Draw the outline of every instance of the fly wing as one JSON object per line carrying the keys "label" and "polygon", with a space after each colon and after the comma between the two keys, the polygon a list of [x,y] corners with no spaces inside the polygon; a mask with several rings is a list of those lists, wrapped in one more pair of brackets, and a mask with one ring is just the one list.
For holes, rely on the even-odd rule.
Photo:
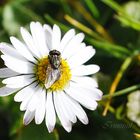
{"label": "fly wing", "polygon": [[51,66],[47,68],[46,74],[45,85],[46,89],[50,88],[60,77],[60,69],[55,69],[51,68]]}

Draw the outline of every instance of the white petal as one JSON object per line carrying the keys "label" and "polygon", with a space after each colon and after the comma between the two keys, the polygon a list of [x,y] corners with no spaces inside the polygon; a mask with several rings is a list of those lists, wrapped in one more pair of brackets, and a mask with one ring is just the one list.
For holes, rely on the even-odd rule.
{"label": "white petal", "polygon": [[6,86],[10,88],[21,88],[26,86],[27,85],[28,85],[34,81],[34,77],[33,79],[31,75],[21,75],[19,76],[8,78],[3,80],[2,83],[7,84]]}
{"label": "white petal", "polygon": [[52,96],[52,92],[48,92],[47,94],[46,109],[46,120],[45,118],[46,122],[46,125],[48,129],[49,132],[52,132],[55,126],[56,121],[56,117],[53,101]]}
{"label": "white petal", "polygon": [[[14,98],[18,101],[22,101],[21,105],[20,106],[20,110],[23,111],[28,109],[28,105],[31,101],[33,96],[37,90],[37,88],[36,83],[34,83],[29,86],[27,87],[29,88],[23,88],[26,90],[21,91],[21,94],[19,93],[17,93],[17,97]],[[25,95],[21,95],[22,93]]]}
{"label": "white petal", "polygon": [[35,43],[36,47],[42,56],[46,56],[47,55],[49,51],[46,44],[45,33],[45,32],[41,24],[38,22],[34,23],[36,22],[31,22],[30,27],[33,39]]}
{"label": "white petal", "polygon": [[52,51],[52,30],[50,26],[45,24],[43,27],[45,31],[45,35],[46,43],[50,51],[51,49]]}
{"label": "white petal", "polygon": [[60,106],[61,104],[61,102],[59,98],[59,94],[58,96],[59,93],[55,92],[54,95],[54,102],[56,111],[62,125],[67,132],[70,132],[72,128],[72,124],[71,123],[66,117],[63,111]]}
{"label": "white petal", "polygon": [[71,40],[64,49],[64,51],[62,53],[62,57],[64,58],[68,58],[73,55],[77,52],[78,52],[79,49],[80,51],[80,45],[84,38],[84,34],[82,33],[80,33],[78,34],[71,39]]}
{"label": "white petal", "polygon": [[34,95],[34,92],[31,92],[22,102],[20,106],[20,110],[23,111],[27,110],[28,109],[28,105],[30,101],[31,100],[33,95]]}
{"label": "white petal", "polygon": [[34,111],[37,107],[39,104],[40,99],[41,97],[42,89],[40,88],[36,89],[38,88],[36,88],[34,93],[28,105],[27,109],[31,111]]}
{"label": "white petal", "polygon": [[102,91],[94,87],[88,86],[86,87],[85,85],[85,87],[77,83],[73,82],[71,82],[70,85],[75,88],[77,89],[77,92],[78,90],[81,94],[85,94],[85,96],[87,96],[91,98],[92,100],[96,100],[97,101],[101,100],[103,94]]}
{"label": "white petal", "polygon": [[85,76],[81,77],[76,76],[72,76],[71,80],[75,82],[79,85],[83,86],[84,87],[92,87],[90,88],[98,87],[97,81],[94,79],[90,77]]}
{"label": "white petal", "polygon": [[35,114],[35,123],[37,124],[41,124],[44,119],[45,115],[45,110],[46,96],[46,91],[44,90],[40,93],[41,94],[40,97],[39,101],[40,99],[39,104],[36,109]]}
{"label": "white petal", "polygon": [[33,120],[35,113],[36,112],[32,112],[28,110],[27,109],[24,115],[23,120],[24,125],[27,125]]}
{"label": "white petal", "polygon": [[5,87],[1,87],[0,90],[0,96],[7,96],[12,94],[18,91],[20,89],[13,89],[3,86]]}
{"label": "white petal", "polygon": [[26,61],[26,60],[21,54],[20,56],[20,52],[19,54],[16,49],[11,45],[6,43],[0,43],[0,49],[3,54],[13,57],[20,60]]}
{"label": "white petal", "polygon": [[60,45],[61,33],[60,28],[56,25],[53,26],[52,40],[52,49],[55,50],[59,50],[60,49]]}
{"label": "white petal", "polygon": [[73,86],[72,82],[70,86],[67,90],[66,88],[66,93],[74,99],[76,100],[81,104],[87,108],[91,110],[95,110],[97,108],[97,104],[94,98],[91,98],[91,96],[89,96],[88,91],[84,91],[79,88],[78,88],[74,86]]}
{"label": "white petal", "polygon": [[89,47],[86,47],[82,49],[80,50],[82,51],[78,51],[80,52],[74,55],[69,59],[68,58],[68,62],[71,68],[73,68],[77,66],[79,66],[84,63],[88,61],[95,53],[95,51],[91,46],[87,46]]}
{"label": "white petal", "polygon": [[68,31],[67,32],[62,39],[60,44],[60,48],[61,52],[63,51],[66,46],[67,44],[68,46],[68,44],[75,35],[75,31],[76,30],[72,29]]}
{"label": "white petal", "polygon": [[66,102],[71,106],[71,110],[78,118],[83,124],[88,124],[88,118],[85,112],[82,108],[79,103],[76,102],[76,101],[66,94],[67,98],[66,97]]}
{"label": "white petal", "polygon": [[34,57],[32,55],[28,50],[26,46],[20,41],[16,38],[14,37],[10,37],[10,39],[13,45],[20,54],[24,57],[30,61],[35,62],[36,61]]}
{"label": "white petal", "polygon": [[40,52],[39,52],[34,43],[33,39],[31,35],[26,29],[22,28],[21,27],[21,31],[20,29],[21,33],[23,39],[26,44],[26,45],[28,48],[32,53],[35,57],[40,58],[41,56]]}
{"label": "white petal", "polygon": [[75,115],[72,110],[74,110],[70,107],[72,106],[67,102],[67,98],[68,98],[64,92],[62,91],[63,92],[59,93],[59,97],[61,102],[61,107],[62,105],[61,109],[62,107],[64,111],[62,112],[65,112],[67,119],[71,121],[72,123],[76,123],[77,120]]}
{"label": "white petal", "polygon": [[74,68],[70,71],[72,71],[72,75],[78,76],[89,75],[93,74],[99,71],[99,69],[100,69],[98,65],[94,65],[93,64],[89,65],[85,65],[87,66],[83,65],[79,66],[79,67]]}
{"label": "white petal", "polygon": [[86,44],[84,43],[80,43],[78,46],[73,49],[69,48],[69,51],[65,52],[63,52],[62,57],[64,59],[65,59],[69,60],[72,56],[77,54],[78,53],[84,48],[86,48]]}
{"label": "white petal", "polygon": [[51,33],[52,33],[52,29],[50,25],[46,24],[44,24],[43,27],[44,29]]}
{"label": "white petal", "polygon": [[33,73],[33,69],[34,65],[28,62],[22,61],[15,58],[9,57],[11,56],[3,55],[0,57],[5,61],[5,65],[9,68],[16,72],[23,74],[26,74]]}
{"label": "white petal", "polygon": [[26,87],[21,90],[14,96],[14,100],[17,102],[19,102],[23,101],[29,96],[33,94],[36,84],[34,83]]}
{"label": "white petal", "polygon": [[13,71],[8,68],[1,68],[0,71],[0,78],[4,78],[11,77],[18,75],[19,75],[19,74]]}

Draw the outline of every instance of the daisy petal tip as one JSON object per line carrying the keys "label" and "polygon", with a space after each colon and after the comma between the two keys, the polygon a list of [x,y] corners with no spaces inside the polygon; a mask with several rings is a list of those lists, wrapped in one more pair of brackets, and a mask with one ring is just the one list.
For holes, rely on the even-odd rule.
{"label": "daisy petal tip", "polygon": [[50,125],[48,125],[47,128],[48,128],[48,132],[51,133],[54,131],[54,126]]}
{"label": "daisy petal tip", "polygon": [[54,23],[53,28],[59,28],[57,24],[55,24]]}
{"label": "daisy petal tip", "polygon": [[54,24],[53,29],[53,31],[58,32],[58,31],[61,32],[60,27],[56,24]]}
{"label": "daisy petal tip", "polygon": [[6,45],[6,44],[2,42],[1,44],[0,42],[0,49],[4,48]]}
{"label": "daisy petal tip", "polygon": [[74,35],[75,33],[75,29],[71,29],[71,31]]}
{"label": "daisy petal tip", "polygon": [[30,122],[26,119],[23,120],[23,125],[27,126],[29,123]]}
{"label": "daisy petal tip", "polygon": [[98,96],[99,94],[97,102],[98,101],[100,101],[102,99],[103,93],[101,90],[98,90]]}
{"label": "daisy petal tip", "polygon": [[[6,80],[4,80],[3,79],[2,84],[6,84]],[[0,57],[3,58],[3,56]]]}
{"label": "daisy petal tip", "polygon": [[82,32],[81,34],[82,38],[85,38],[85,34]]}
{"label": "daisy petal tip", "polygon": [[26,110],[25,107],[24,108],[21,104],[20,107],[20,111],[25,111]]}
{"label": "daisy petal tip", "polygon": [[77,118],[76,117],[73,119],[73,123],[76,123],[77,122]]}
{"label": "daisy petal tip", "polygon": [[[5,60],[5,55],[1,55],[1,57],[4,61]],[[4,62],[4,63],[5,63],[6,62]]]}
{"label": "daisy petal tip", "polygon": [[24,33],[26,29],[24,27],[20,27],[20,31],[22,35]]}
{"label": "daisy petal tip", "polygon": [[86,46],[92,49],[90,50],[95,53],[96,53],[96,51],[93,47],[93,46],[89,45],[90,46]]}
{"label": "daisy petal tip", "polygon": [[37,22],[33,21],[29,24],[32,25],[36,23]]}
{"label": "daisy petal tip", "polygon": [[35,28],[34,25],[35,27],[35,22],[33,20],[30,24],[30,29],[34,29]]}
{"label": "daisy petal tip", "polygon": [[95,73],[99,72],[100,71],[100,67],[97,65],[96,64],[94,70],[95,68]]}
{"label": "daisy petal tip", "polygon": [[10,39],[11,43],[15,44],[13,43],[16,41],[18,40],[13,36],[11,36]]}
{"label": "daisy petal tip", "polygon": [[19,101],[17,96],[15,94],[14,99],[14,101],[17,102]]}
{"label": "daisy petal tip", "polygon": [[88,118],[85,118],[81,120],[83,124],[87,125],[89,122]]}
{"label": "daisy petal tip", "polygon": [[10,36],[10,40],[14,40],[16,38],[14,36]]}
{"label": "daisy petal tip", "polygon": [[96,51],[93,47],[94,46],[91,46],[94,53],[95,55]]}
{"label": "daisy petal tip", "polygon": [[35,124],[37,125],[41,124],[41,121],[37,119],[35,119]]}
{"label": "daisy petal tip", "polygon": [[72,127],[70,126],[65,126],[65,130],[69,133],[72,131]]}

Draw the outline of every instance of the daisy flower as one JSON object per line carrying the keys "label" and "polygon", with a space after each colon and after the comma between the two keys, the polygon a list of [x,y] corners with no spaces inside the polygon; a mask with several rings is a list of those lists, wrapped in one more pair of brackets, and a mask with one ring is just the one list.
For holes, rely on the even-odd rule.
{"label": "daisy flower", "polygon": [[0,43],[0,49],[3,54],[1,57],[4,61],[4,63],[7,68],[0,69],[0,77],[5,79],[1,82],[6,85],[0,88],[0,96],[5,96],[10,95],[16,92],[14,99],[17,102],[21,102],[20,110],[25,112],[23,119],[24,125],[28,125],[34,118],[36,124],[41,124],[44,119],[49,132],[52,132],[55,126],[56,122],[56,117],[57,115],[62,125],[66,131],[70,132],[72,128],[72,124],[77,122],[77,117],[82,123],[87,124],[88,120],[87,116],[81,105],[91,110],[95,110],[97,106],[97,102],[95,101],[101,100],[102,92],[98,88],[97,84],[95,80],[87,76],[95,73],[99,70],[99,66],[94,64],[88,65],[83,65],[96,53],[92,46],[87,46],[82,42],[84,38],[84,33],[75,34],[75,30],[73,29],[69,30],[61,39],[61,33],[60,28],[56,25],[53,26],[53,28],[46,24],[42,26],[39,22],[31,22],[30,27],[31,34],[25,29],[21,27],[21,34],[24,41],[21,41],[14,37],[10,37],[11,45],[4,43]]}
{"label": "daisy flower", "polygon": [[134,122],[140,127],[140,91],[138,90],[136,91],[135,91],[128,95],[127,110],[127,116],[130,120]]}

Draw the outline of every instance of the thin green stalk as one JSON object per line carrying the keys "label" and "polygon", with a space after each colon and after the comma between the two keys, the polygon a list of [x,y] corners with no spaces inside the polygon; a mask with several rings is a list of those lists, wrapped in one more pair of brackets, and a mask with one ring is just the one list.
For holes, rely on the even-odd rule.
{"label": "thin green stalk", "polygon": [[[132,86],[119,91],[115,92],[114,93],[112,96],[112,98],[115,97],[124,95],[132,92],[136,90],[140,89],[140,84],[136,84],[138,85],[134,85]],[[103,100],[109,98],[110,98],[110,96],[108,93],[107,95],[103,95]]]}
{"label": "thin green stalk", "polygon": [[106,106],[103,112],[103,116],[106,116],[108,109],[111,103],[112,95],[113,97],[114,93],[116,90],[118,86],[118,85],[120,82],[126,71],[130,65],[133,59],[132,55],[131,57],[126,58],[122,65],[121,65],[120,69],[117,74],[111,86],[109,93],[110,96],[106,104]]}

